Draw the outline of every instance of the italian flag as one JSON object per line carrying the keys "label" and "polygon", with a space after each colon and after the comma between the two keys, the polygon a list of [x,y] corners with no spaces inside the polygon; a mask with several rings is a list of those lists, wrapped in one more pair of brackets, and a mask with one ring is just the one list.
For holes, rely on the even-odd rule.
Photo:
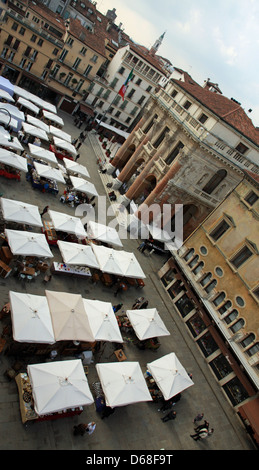
{"label": "italian flag", "polygon": [[128,76],[126,80],[120,89],[118,93],[122,98],[124,102],[124,100],[125,94],[127,90],[129,82],[132,80],[133,76],[133,69],[132,69]]}

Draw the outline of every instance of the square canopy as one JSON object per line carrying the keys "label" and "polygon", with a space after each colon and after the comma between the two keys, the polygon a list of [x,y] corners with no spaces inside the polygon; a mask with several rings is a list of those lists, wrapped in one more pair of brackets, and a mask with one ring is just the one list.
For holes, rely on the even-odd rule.
{"label": "square canopy", "polygon": [[43,226],[38,207],[30,204],[19,201],[7,199],[2,197],[0,200],[3,216],[6,221],[12,221],[18,223],[26,224],[41,227]]}
{"label": "square canopy", "polygon": [[82,223],[81,219],[77,217],[74,217],[68,214],[55,211],[49,209],[48,213],[50,217],[55,230],[64,232],[72,234],[74,234],[79,238],[86,238],[86,232]]}
{"label": "square canopy", "polygon": [[24,132],[30,135],[40,138],[40,139],[48,141],[49,139],[48,135],[47,135],[46,131],[27,122],[22,122],[22,126],[24,130]]}
{"label": "square canopy", "polygon": [[90,245],[86,245],[58,240],[57,244],[60,250],[64,263],[71,265],[82,266],[86,266],[94,268],[99,269],[99,265],[94,254]]}
{"label": "square canopy", "polygon": [[118,324],[116,317],[114,313],[113,308],[111,303],[102,301],[96,300],[83,299],[85,311],[89,321],[90,327],[92,331],[96,341],[105,341],[122,343],[123,341]]}
{"label": "square canopy", "polygon": [[135,332],[137,336],[140,340],[143,340],[151,338],[170,335],[161,318],[156,308],[152,308],[148,309],[127,310],[126,313]]}
{"label": "square canopy", "polygon": [[1,148],[0,149],[0,163],[2,163],[8,166],[10,166],[17,169],[21,171],[27,172],[28,170],[27,159],[17,154],[5,149]]}
{"label": "square canopy", "polygon": [[97,371],[105,397],[106,405],[112,407],[123,406],[134,403],[146,401],[153,401],[145,381],[145,380],[138,362],[125,362],[113,363],[107,363],[97,364],[96,367]]}
{"label": "square canopy", "polygon": [[56,361],[47,363],[28,365],[27,369],[31,384],[35,411],[39,416],[64,410],[92,404],[94,402],[83,367],[81,360]]}
{"label": "square canopy", "polygon": [[61,183],[65,184],[65,180],[61,171],[48,165],[43,164],[36,162],[34,162],[34,166],[37,173],[40,177],[43,177],[47,179],[54,180]]}
{"label": "square canopy", "polygon": [[115,250],[111,248],[105,247],[101,245],[94,245],[93,243],[92,248],[98,261],[100,270],[107,273],[114,274],[121,276],[133,278],[142,279],[146,277],[141,267],[133,253],[120,250]]}
{"label": "square canopy", "polygon": [[90,196],[98,196],[97,190],[96,189],[93,183],[89,182],[82,178],[73,176],[70,176],[70,179],[72,183],[74,191],[75,190],[84,193]]}
{"label": "square canopy", "polygon": [[8,138],[2,135],[0,137],[0,146],[5,147],[7,147],[11,149],[19,151],[23,151],[24,149],[24,148],[20,142],[17,137]]}
{"label": "square canopy", "polygon": [[66,340],[79,341],[94,342],[95,340],[94,336],[90,327],[89,321],[85,311],[83,300],[81,296],[82,295],[63,292],[49,291],[46,290],[46,295],[52,319],[52,322],[56,341]]}
{"label": "square canopy", "polygon": [[62,126],[62,127],[64,126],[64,122],[62,118],[56,114],[44,109],[43,110],[43,116],[47,119]]}
{"label": "square canopy", "polygon": [[52,125],[50,125],[49,128],[49,133],[54,136],[59,137],[59,138],[64,140],[70,143],[72,142],[72,140],[71,135],[56,127]]}
{"label": "square canopy", "polygon": [[0,89],[0,99],[5,99],[7,101],[11,102],[15,102],[15,101],[12,97],[6,90],[2,89]]}
{"label": "square canopy", "polygon": [[41,120],[33,116],[28,114],[26,117],[27,122],[30,124],[43,130],[47,133],[49,133],[49,126]]}
{"label": "square canopy", "polygon": [[55,147],[62,149],[68,152],[70,155],[75,156],[77,155],[77,151],[75,147],[69,142],[63,139],[54,136],[53,139]]}
{"label": "square canopy", "polygon": [[29,143],[28,142],[29,151],[32,156],[43,160],[48,162],[58,164],[56,157],[54,153],[42,147]]}
{"label": "square canopy", "polygon": [[102,224],[93,221],[89,221],[87,227],[87,232],[88,238],[96,240],[107,243],[107,244],[116,246],[121,247],[123,246],[118,233],[113,227],[106,226]]}
{"label": "square canopy", "polygon": [[194,384],[186,371],[175,354],[176,353],[170,353],[148,364],[147,363],[147,367],[162,393],[166,401],[171,398]]}
{"label": "square canopy", "polygon": [[64,157],[63,161],[66,168],[69,172],[76,173],[83,177],[90,177],[89,173],[86,167],[76,162],[76,161],[65,158]]}
{"label": "square canopy", "polygon": [[25,256],[32,256],[45,258],[49,258],[54,257],[50,249],[44,234],[17,230],[5,229],[5,233],[7,237],[9,246],[11,251],[14,255]]}
{"label": "square canopy", "polygon": [[34,295],[26,293],[19,293],[11,291],[9,293],[11,313],[13,337],[16,342],[41,343],[51,344],[55,343],[54,330],[53,332],[52,322],[47,300],[45,296]]}
{"label": "square canopy", "polygon": [[24,107],[25,107],[36,114],[38,114],[40,110],[40,108],[38,107],[30,101],[24,98],[20,97],[19,97],[17,101],[17,105],[18,104]]}

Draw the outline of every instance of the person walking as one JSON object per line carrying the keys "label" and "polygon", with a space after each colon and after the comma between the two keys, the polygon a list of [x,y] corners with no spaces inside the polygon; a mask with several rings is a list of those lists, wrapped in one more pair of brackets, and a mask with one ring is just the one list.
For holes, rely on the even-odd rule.
{"label": "person walking", "polygon": [[144,248],[146,242],[144,241],[136,248],[140,251],[142,251],[142,248]]}
{"label": "person walking", "polygon": [[162,406],[157,410],[160,411],[164,412],[171,409],[173,405],[173,400],[171,399],[169,400],[164,400],[164,402]]}
{"label": "person walking", "polygon": [[194,428],[195,431],[197,432],[204,428],[209,429],[209,422],[205,420],[204,419],[204,423]]}
{"label": "person walking", "polygon": [[46,213],[47,213],[47,212],[49,208],[49,206],[45,206],[41,214],[40,213],[41,217]]}
{"label": "person walking", "polygon": [[140,307],[140,309],[146,309],[148,305],[148,301],[146,300]]}
{"label": "person walking", "polygon": [[202,428],[196,433],[192,435],[190,435],[195,441],[209,437],[213,434],[214,430],[213,428],[210,430],[205,427],[203,428]]}
{"label": "person walking", "polygon": [[193,420],[194,425],[195,424],[203,419],[204,415],[204,413],[199,413],[198,416],[197,414]]}
{"label": "person walking", "polygon": [[172,410],[167,414],[167,415],[160,419],[164,422],[167,422],[169,420],[174,420],[176,417],[176,411]]}
{"label": "person walking", "polygon": [[80,158],[80,154],[78,153],[75,158],[75,162],[76,161]]}
{"label": "person walking", "polygon": [[87,424],[83,423],[78,424],[73,427],[73,433],[75,436],[79,435],[83,436],[85,433],[89,434],[89,435],[93,433],[96,427],[96,423],[95,422],[91,422]]}
{"label": "person walking", "polygon": [[113,309],[114,313],[116,313],[122,308],[123,304],[124,303],[120,303],[118,304],[114,306],[113,305]]}
{"label": "person walking", "polygon": [[134,304],[132,306],[132,310],[138,309],[143,301],[144,301],[144,297],[139,297],[139,298],[135,300]]}

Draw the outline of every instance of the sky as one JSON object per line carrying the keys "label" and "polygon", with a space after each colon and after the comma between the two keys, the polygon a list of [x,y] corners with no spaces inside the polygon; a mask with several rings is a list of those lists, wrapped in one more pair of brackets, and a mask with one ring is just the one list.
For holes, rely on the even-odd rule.
{"label": "sky", "polygon": [[[150,48],[162,33],[166,32],[163,42],[157,53],[171,61],[172,65],[187,72],[202,86],[208,77],[212,82],[217,83],[224,96],[236,99],[249,116],[255,126],[259,128],[259,0],[130,0],[97,0],[97,9],[104,14],[109,10],[116,9],[116,24],[122,23],[123,30],[136,42]],[[247,111],[252,108],[252,112]]]}

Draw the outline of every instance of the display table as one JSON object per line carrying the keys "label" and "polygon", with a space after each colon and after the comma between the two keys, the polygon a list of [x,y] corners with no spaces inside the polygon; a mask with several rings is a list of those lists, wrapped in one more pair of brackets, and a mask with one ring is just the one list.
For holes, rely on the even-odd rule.
{"label": "display table", "polygon": [[18,388],[19,397],[19,401],[22,423],[25,423],[29,421],[42,421],[59,419],[60,418],[78,415],[82,413],[83,409],[82,407],[64,410],[59,412],[52,413],[47,415],[40,416],[35,412],[33,402],[32,389],[29,377],[28,377],[27,373],[19,373],[15,378],[16,383]]}
{"label": "display table", "polygon": [[47,221],[43,221],[43,226],[42,230],[46,237],[47,241],[49,245],[57,245],[58,238],[55,230],[51,222]]}
{"label": "display table", "polygon": [[84,266],[74,266],[63,263],[61,263],[53,262],[50,269],[53,274],[64,274],[68,276],[84,277],[90,277],[92,276],[91,272],[89,268]]}
{"label": "display table", "polygon": [[2,261],[0,261],[0,277],[5,278],[9,276],[12,270],[11,268]]}
{"label": "display table", "polygon": [[38,176],[36,172],[34,171],[32,171],[32,175],[31,182],[33,188],[35,189],[39,189],[40,191],[49,193],[54,194],[56,195],[59,192],[57,184],[55,180],[46,180]]}

